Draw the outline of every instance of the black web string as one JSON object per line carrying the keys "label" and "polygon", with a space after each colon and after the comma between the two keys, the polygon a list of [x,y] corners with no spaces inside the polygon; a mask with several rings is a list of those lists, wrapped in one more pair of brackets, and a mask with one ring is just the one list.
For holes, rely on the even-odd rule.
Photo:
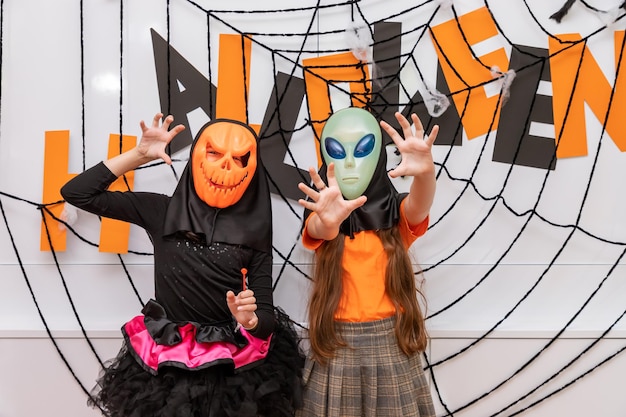
{"label": "black web string", "polygon": [[[502,386],[520,372],[534,360],[546,349],[556,340],[571,323],[583,310],[586,305],[595,294],[595,291],[594,293],[580,309],[570,320],[566,326],[553,338],[551,340],[545,347],[530,360],[517,371],[507,379],[501,383],[491,390],[476,398],[467,404],[455,410],[454,412],[457,412],[466,408],[471,405],[475,404],[477,402],[482,398],[483,398]],[[494,329],[498,325],[508,317],[508,315],[515,309],[513,309],[501,320],[488,332],[473,343],[469,346],[465,348],[453,355],[451,355],[443,360],[435,364],[429,364],[428,366],[430,367],[435,366],[444,362],[454,357],[468,349],[469,349],[470,346],[474,345],[480,340],[481,340]],[[566,241],[563,245],[559,253],[563,250],[576,229],[575,227],[570,234],[570,235]],[[589,190],[591,182],[591,178],[590,178],[585,194],[585,200]],[[582,206],[581,204],[581,209],[579,213],[578,219],[576,223],[576,227],[577,227],[579,219],[580,221],[580,216],[582,212]],[[581,357],[584,352],[577,357],[577,358],[573,360],[570,364],[574,362]],[[611,93],[611,102],[615,89],[615,85]],[[446,407],[446,411],[448,411],[448,415],[453,415],[453,412],[450,412]],[[606,126],[606,120],[608,120],[608,112],[605,121],[604,126]],[[555,258],[551,263],[549,267],[550,268],[554,263]],[[576,79],[578,79],[578,75],[580,70],[579,66]],[[467,44],[467,39],[463,35],[463,37],[466,41]],[[510,407],[508,407],[503,410],[498,413],[498,414],[503,411]],[[583,57],[581,56],[580,64],[582,61]],[[619,73],[619,62],[617,72]],[[486,65],[481,62],[483,66],[487,67]],[[525,297],[524,295],[524,299],[529,293],[530,295],[530,290]],[[598,154],[596,154],[596,159],[597,161]],[[531,210],[534,214],[535,209]],[[460,297],[463,298],[467,293]],[[533,290],[535,288],[536,284],[533,286]],[[462,30],[460,27],[460,23],[459,26],[462,34]],[[621,54],[620,57],[620,61],[619,61],[621,64]],[[475,55],[473,56],[479,61]],[[470,49],[468,43],[468,49],[472,50]],[[545,275],[546,270],[542,276]],[[595,161],[594,163],[594,169],[595,167]],[[459,23],[458,20],[457,18],[457,23]],[[455,303],[458,301],[460,300],[456,300]],[[552,379],[551,377],[547,380]],[[443,54],[444,52],[440,50]],[[610,103],[609,105],[609,110],[610,108]],[[569,107],[568,109],[568,114],[569,112]],[[545,180],[544,182],[544,187],[545,185]],[[596,342],[600,340],[599,338]],[[519,401],[524,398],[521,398]],[[599,154],[599,150],[598,148],[598,152]],[[546,174],[546,178],[547,180],[547,176]],[[543,192],[543,188],[542,186],[542,190]],[[484,279],[486,276],[482,278]],[[535,388],[538,389],[539,387]],[[573,96],[573,91],[572,94]],[[571,100],[570,103],[571,105]],[[481,153],[482,155],[482,150]],[[508,179],[508,174],[507,177]],[[535,207],[536,209],[536,204]]]}
{"label": "black web string", "polygon": [[[451,251],[447,257],[443,258],[424,270],[424,272],[437,266],[452,258],[457,253],[469,242],[487,220],[489,216],[495,208],[498,201],[502,201],[505,207],[509,207],[502,195],[506,187],[506,184],[512,172],[514,164],[511,164],[502,187],[497,195],[491,197],[487,197],[478,192],[478,187],[473,183],[472,179],[478,168],[478,162],[472,172],[463,189],[451,205],[447,209],[440,218],[431,225],[431,229],[435,227],[440,221],[448,215],[461,199],[470,186],[475,190],[482,199],[494,202],[487,214],[475,229],[462,244],[455,249]],[[495,268],[513,246],[514,242],[518,239],[531,218],[529,217],[524,226],[519,232],[514,241],[501,258],[493,266],[487,274],[473,287],[461,296],[444,308],[428,316],[433,317],[448,309],[459,302],[480,285]],[[431,36],[436,46],[448,64],[453,68],[453,64],[446,55],[433,32]],[[512,212],[519,216],[524,216],[530,213],[534,214],[536,208],[540,201],[541,193],[537,199],[535,206],[532,210],[521,214]],[[488,134],[480,151],[479,160],[482,158],[490,134]],[[487,132],[491,132],[494,123],[498,106],[496,106],[491,121],[491,125]],[[521,141],[518,144],[514,158],[516,160],[520,149]],[[530,112],[527,114],[526,125],[524,131],[528,131],[528,127]],[[467,39],[463,36],[466,45],[471,52],[471,49]],[[457,25],[463,34],[461,26],[457,16]],[[464,84],[469,84],[461,78],[459,73],[455,71]],[[450,146],[446,160],[454,147]],[[545,181],[551,172],[547,171]],[[481,63],[485,68],[489,69],[489,66]],[[528,67],[519,69],[519,72],[528,68]],[[460,92],[455,92],[450,95],[453,96]],[[469,95],[466,100],[466,106],[469,99]],[[472,51],[474,58],[478,60]],[[537,62],[543,64],[543,60]],[[465,88],[462,92],[468,91]],[[448,173],[447,168],[444,172]]]}
{"label": "black web string", "polygon": [[[539,212],[533,213],[544,222],[553,226],[564,228],[575,228],[588,236],[600,241],[617,245],[625,245],[626,241],[617,241],[608,239],[594,234],[577,225],[558,224],[544,217]],[[445,163],[439,164],[441,169],[440,172],[445,172],[448,178],[456,182],[468,182],[478,196],[484,200],[491,200],[497,197],[483,195],[473,181],[453,176],[445,166]],[[450,96],[465,92],[473,88],[492,82],[491,80],[473,87],[463,80],[460,74],[454,70],[454,67],[445,54],[441,47],[438,43],[436,37],[432,36],[436,45],[443,55],[459,79],[465,83],[467,88],[450,94]],[[570,48],[582,42],[586,42],[592,35],[590,35],[580,40],[573,42],[561,42],[570,44],[569,46],[548,56],[547,59],[551,58],[566,51]],[[520,213],[507,204],[506,200],[502,199],[503,205],[512,213],[518,217],[524,216],[530,212],[528,211]],[[516,72],[520,72],[533,65],[542,64],[546,61],[546,58],[538,58],[538,62],[531,63],[524,67],[518,68]],[[507,41],[511,47],[518,48],[501,30],[500,33]],[[497,24],[497,20],[494,16],[489,7],[487,1],[484,2],[491,14],[493,22]],[[448,208],[444,215],[431,224],[431,227],[440,221],[451,210]],[[463,107],[463,112],[467,109],[468,100]],[[450,154],[449,151],[444,160],[444,163]],[[489,68],[486,64],[481,64],[486,68]],[[459,119],[463,120],[463,113]],[[559,38],[550,35],[555,39]],[[566,114],[569,114],[569,108]],[[528,125],[525,126],[527,131]],[[462,25],[458,24],[459,28]],[[463,36],[466,42],[466,38]],[[614,87],[612,93],[614,93]]]}
{"label": "black web string", "polygon": [[[526,299],[526,298],[538,284],[541,280],[540,278],[531,289],[505,317],[495,326],[494,325],[494,329],[502,322],[512,314],[512,313],[519,304]],[[525,227],[529,222],[532,218],[532,214],[530,217],[529,215],[527,221],[524,227],[520,231],[515,239],[505,254],[513,247],[513,245],[517,240],[521,234],[524,230]],[[531,212],[532,213],[534,212],[540,200],[541,194],[542,193],[540,193],[537,199],[535,206]],[[550,265],[546,271],[542,276],[542,279],[553,264],[555,262],[554,261],[550,264]],[[549,175],[551,171],[547,171],[546,178],[544,181],[544,187],[542,187],[542,192],[545,185],[545,181]],[[581,312],[584,307],[585,306],[583,306],[576,315],[572,319],[572,320]],[[501,194],[499,194],[497,199],[503,199],[501,200],[506,201],[502,198]],[[505,383],[500,383],[494,390],[498,388],[504,384]],[[511,173],[511,170],[509,170],[509,172],[507,176],[507,181]],[[515,158],[517,158],[517,155],[519,151],[519,144],[518,146],[518,150],[517,150]],[[569,240],[569,237],[568,239],[565,243],[562,248],[563,249]],[[481,64],[487,68],[490,68],[484,64],[481,61]],[[484,397],[484,396],[480,396],[476,401]],[[493,119],[492,120],[492,124],[495,119],[495,114]],[[493,392],[493,390],[489,392],[485,395],[485,396],[489,394],[489,393]],[[573,237],[573,230],[571,234],[570,235],[570,239],[572,235]],[[552,342],[557,339],[555,337],[551,342]],[[505,382],[511,379],[512,377],[506,380],[505,381]],[[501,193],[504,189],[504,185],[501,191]],[[443,361],[450,359],[451,358],[447,358]],[[462,406],[459,410],[463,408],[466,408]],[[478,57],[474,56],[479,61]],[[525,367],[525,366],[520,369],[520,371]],[[491,132],[492,129],[487,130]],[[483,338],[478,339],[481,340],[485,337],[483,336]],[[328,80],[332,82],[334,80]],[[515,374],[519,373],[519,371],[515,373]],[[530,114],[527,116],[530,117]],[[527,120],[528,124],[529,120]],[[506,186],[506,182],[505,180],[505,184]],[[465,38],[464,34],[463,37]],[[512,164],[511,169],[513,166]],[[494,206],[492,207],[495,207],[495,203]],[[458,24],[458,19],[457,22]],[[560,255],[560,250],[559,253]],[[555,259],[556,261],[556,256]]]}
{"label": "black web string", "polygon": [[[70,225],[53,214],[48,207],[63,203],[57,202],[46,204],[38,204],[17,198],[15,198],[35,206],[41,210],[41,217],[45,228],[50,250],[66,296],[83,337],[100,366],[104,366],[103,362],[96,350],[91,339],[88,335],[75,304],[74,299],[63,275],[49,231],[47,216],[62,224],[81,240],[93,246],[98,246],[79,235]],[[12,241],[14,250],[28,288],[45,330],[59,355],[66,366],[85,394],[92,400],[91,393],[78,378],[70,363],[63,354],[40,308],[34,291],[29,278],[21,262],[20,256],[11,234],[8,222],[2,207],[2,211],[6,226]],[[83,171],[85,168],[85,142],[85,112],[84,57],[84,6],[81,0],[80,5],[80,44],[81,68],[80,72],[81,96],[81,123],[82,159]],[[119,151],[122,152],[123,118],[123,15],[123,2],[120,2],[120,38],[119,85],[120,89],[119,104]],[[118,259],[125,273],[133,291],[136,295],[141,305],[144,304],[129,272],[120,254],[118,254]],[[4,8],[0,6],[3,17],[4,15]],[[125,176],[124,178],[126,185],[130,188]],[[144,253],[135,252],[136,254],[149,255]],[[103,414],[107,413],[98,406]]]}
{"label": "black web string", "polygon": [[67,284],[67,282],[63,274],[55,251],[52,242],[50,235],[48,222],[44,213],[51,214],[47,207],[42,207],[41,217],[45,228],[49,246],[51,247],[51,253],[61,282],[75,318],[79,325],[82,334],[96,358],[101,366],[103,366],[103,362],[97,353],[96,350],[87,334],[86,330],[81,319]]}
{"label": "black web string", "polygon": [[[74,379],[88,398],[93,399],[90,392],[80,380],[58,344],[56,338],[53,334],[41,309],[29,277],[23,264],[8,221],[1,199],[0,200],[0,210],[2,213],[4,223],[23,277],[43,326],[49,339],[65,365]],[[86,331],[76,307],[73,299],[64,277],[53,246],[48,229],[48,224],[44,212],[53,217],[46,205],[28,202],[41,210],[41,217],[45,228],[49,246],[66,295],[74,316],[79,326],[82,335],[99,364],[102,366],[103,363]],[[84,84],[84,67],[83,22],[84,18],[83,13],[83,4],[81,0],[80,5],[80,39],[81,73],[80,79],[81,87],[81,105],[83,156],[83,170],[85,165],[85,157],[84,124],[85,116],[84,97],[85,93]],[[5,10],[4,7],[4,1],[0,1],[0,34],[5,33],[3,27]],[[27,202],[26,200],[1,192],[2,195],[22,201]],[[0,35],[0,52],[2,51],[3,40],[3,36]],[[2,66],[3,58],[0,54],[0,69]],[[0,109],[2,102],[2,97],[0,93]],[[98,406],[104,415],[105,412]],[[58,204],[53,202],[51,205]]]}
{"label": "black web string", "polygon": [[[567,0],[561,8],[552,15],[551,14],[550,18],[556,20],[559,24],[563,18],[568,14],[570,9],[577,0]],[[599,9],[589,4],[583,0],[579,0],[581,4],[582,4],[588,9],[600,14],[605,14],[610,11]],[[622,2],[622,4],[618,7],[622,8],[626,8],[626,2]]]}
{"label": "black web string", "polygon": [[85,134],[86,130],[85,123],[86,118],[85,99],[85,58],[84,35],[84,5],[83,0],[80,0],[80,66],[81,102],[81,132],[82,154],[82,170],[86,170],[86,151]]}
{"label": "black web string", "polygon": [[[498,259],[473,287],[444,307],[428,316],[428,320],[450,309],[464,299],[493,274],[524,233],[531,220],[535,219],[553,227],[570,231],[548,265],[531,286],[505,314],[486,332],[471,343],[445,358],[433,361],[425,355],[426,365],[437,396],[449,416],[474,405],[500,388],[517,376],[558,340],[573,322],[584,310],[608,280],[614,276],[613,272],[623,258],[625,249],[615,261],[610,270],[595,289],[556,334],[524,364],[510,375],[467,403],[451,411],[446,402],[436,377],[436,368],[465,352],[482,341],[507,319],[531,294],[552,269],[572,238],[577,234],[581,234],[601,242],[620,247],[626,246],[626,242],[599,236],[591,231],[583,228],[579,224],[591,185],[607,123],[616,86],[614,84],[593,164],[575,224],[560,224],[547,218],[537,210],[551,170],[547,170],[541,187],[532,208],[518,213],[507,201],[504,195],[508,181],[514,168],[514,163],[510,166],[499,191],[492,195],[485,195],[475,181],[474,176],[480,163],[485,161],[486,144],[491,135],[487,134],[470,176],[466,178],[457,177],[446,164],[455,148],[451,144],[442,163],[438,163],[437,179],[443,174],[452,182],[464,185],[454,201],[439,218],[431,223],[430,229],[433,229],[460,204],[460,199],[470,191],[481,199],[492,203],[481,221],[461,244],[449,250],[449,254],[425,268],[421,272],[427,272],[445,264],[469,244],[497,207],[503,207],[515,217],[525,217],[525,220]],[[321,31],[318,26],[316,33],[312,29],[320,10],[348,8],[352,19],[357,13],[371,28],[372,24],[363,11],[364,2],[348,1],[321,5],[319,0],[315,6],[283,9],[247,11],[230,10],[226,11],[206,10],[193,1],[188,2],[204,12],[206,16],[208,48],[208,68],[209,80],[212,80],[211,44],[212,21],[216,21],[239,34],[251,41],[255,47],[261,48],[271,54],[275,82],[277,78],[276,58],[292,64],[289,81],[296,71],[310,71],[299,63],[303,54],[311,52],[328,53],[347,51],[347,48],[320,50],[319,39],[325,36],[339,33],[342,29]],[[311,17],[307,31],[300,33],[266,33],[242,31],[228,22],[227,16],[233,14],[246,14],[264,19],[273,14],[287,14],[296,12],[311,12]],[[418,30],[422,30],[418,40],[403,58],[402,69],[409,63],[415,68],[420,79],[424,82],[424,78],[414,54],[417,44],[428,29],[435,46],[455,74],[465,85],[464,89],[450,93],[447,97],[451,98],[458,94],[466,94],[466,100],[460,111],[461,122],[456,126],[456,135],[462,128],[462,122],[468,106],[469,93],[472,89],[479,88],[497,80],[489,80],[473,85],[464,80],[461,73],[451,63],[444,48],[439,44],[430,27],[434,17],[441,12],[438,7],[424,26],[403,28],[401,37]],[[626,314],[626,309],[614,322],[564,366],[542,381],[529,388],[527,392],[494,413],[490,417],[498,416],[520,403],[552,381],[600,343]],[[47,323],[27,273],[22,263],[18,248],[13,238],[1,199],[0,208],[13,248],[24,278],[47,334],[65,365],[87,396],[88,392],[77,376],[61,350]],[[522,1],[539,30],[548,36],[567,46],[547,58],[537,57],[536,61],[523,68],[512,68],[518,73],[527,69],[534,65],[545,65],[547,59],[583,42],[584,46],[590,38],[602,32],[606,27],[600,28],[578,41],[563,41],[543,27],[525,0]],[[626,347],[623,346],[565,384],[509,415],[511,416],[523,413],[572,385],[618,356]],[[52,219],[64,225],[70,232],[84,243],[94,247],[98,245],[81,236],[71,225],[56,217],[48,208],[63,202],[38,204],[0,191],[0,196],[13,199],[32,206],[41,211],[44,224],[47,231],[48,223],[47,218]],[[85,120],[86,114],[85,99],[84,43],[83,0],[80,4],[81,103],[81,127],[83,150],[83,171],[85,168]],[[290,152],[286,138],[287,134],[311,128],[314,122],[309,114],[305,124],[290,131],[284,130],[280,112],[277,109],[271,117],[278,120],[278,132],[261,132],[260,138],[268,137],[279,134],[298,175],[303,177],[294,157]],[[122,143],[124,102],[123,97],[124,42],[123,35],[124,14],[123,1],[121,1],[119,14],[120,22],[119,74],[120,80],[119,115],[120,151]],[[282,261],[279,273],[274,285],[274,290],[278,286],[280,278],[289,273],[295,273],[309,280],[308,274],[290,259],[298,243],[296,239],[287,252],[283,253],[274,248],[275,252]],[[52,255],[71,307],[78,322],[82,333],[97,360],[102,363],[91,342],[81,321],[79,312],[75,308],[73,299],[56,258],[56,252],[48,235]],[[273,49],[257,39],[257,37],[301,37],[302,41],[297,49]],[[409,13],[434,3],[430,0],[377,20],[373,23],[396,20],[400,21]],[[465,45],[479,63],[486,68],[491,67],[474,53],[466,38],[456,10],[452,7],[452,13]],[[557,147],[572,106],[571,98],[575,91],[584,53],[583,49],[562,128],[558,135]],[[500,35],[513,48],[517,47],[507,36],[505,30],[494,16],[487,0],[483,2],[491,15]],[[288,206],[295,217],[302,220],[300,215],[292,208],[289,200],[278,187],[276,181],[268,175],[268,179],[275,187],[282,202]],[[3,62],[3,47],[4,0],[0,1],[0,62]],[[119,261],[139,301],[143,303],[121,255],[118,255]],[[388,87],[392,82],[399,83],[405,97],[411,97],[410,93],[402,82],[398,73],[387,82]],[[318,40],[317,52],[306,49],[306,41],[309,36],[316,36]],[[410,109],[419,104],[415,102],[386,103],[387,105]],[[170,45],[170,0],[167,0],[167,44]],[[168,81],[168,103],[170,103],[170,63],[169,48],[167,48]],[[279,104],[284,100],[287,88],[280,96],[275,83],[274,94]],[[2,107],[2,93],[3,75],[0,66],[0,110]],[[617,75],[621,69],[623,48],[623,44],[616,70]],[[153,254],[129,250],[129,253],[148,256]],[[496,120],[496,112],[491,117],[490,133]],[[349,93],[334,85],[333,80],[324,80],[330,83],[331,87]],[[528,131],[530,112],[526,117],[526,123],[524,131]],[[147,169],[163,163],[153,163],[139,169]],[[517,159],[520,148],[519,143],[513,160]],[[242,55],[244,71],[248,64]],[[365,83],[377,80],[353,80]],[[288,54],[295,54],[296,58],[290,58]],[[214,98],[209,97],[211,107]],[[246,104],[246,120],[248,117],[248,109]],[[248,94],[245,90],[247,105]],[[553,163],[556,157],[556,152],[553,156]],[[321,77],[314,72],[314,77]],[[290,276],[285,279],[296,279]],[[365,72],[361,75],[365,78]],[[618,20],[625,16],[621,15]]]}
{"label": "black web string", "polygon": [[[293,66],[289,75],[288,82],[285,87],[282,95],[278,96],[276,89],[278,84],[276,77],[277,72],[276,63],[276,54],[272,51],[271,55],[272,59],[272,72],[274,75],[274,87],[273,92],[277,97],[276,110],[271,117],[268,126],[273,121],[274,117],[277,117],[282,142],[296,168],[295,170],[300,177],[305,181],[307,181],[297,168],[295,158],[289,149],[282,126],[279,108],[285,97],[290,83],[297,67]],[[285,271],[287,265],[294,267],[293,263],[290,259],[293,252],[297,247],[298,240],[295,240],[292,245],[287,256],[283,255],[274,244],[273,249],[283,261],[278,274],[273,283],[273,291],[277,287]],[[266,175],[268,179],[279,193],[279,196],[289,209],[300,219],[300,217],[291,206],[288,200],[284,195],[271,175],[266,170]],[[314,8],[311,16],[307,32],[308,33],[316,20],[320,8]],[[300,50],[295,59],[295,63],[300,61],[300,56],[308,38],[308,35],[304,35]],[[267,132],[262,131],[259,136],[261,141],[267,137]],[[247,111],[247,90],[245,95],[246,101],[246,119],[248,118]],[[244,78],[245,76],[245,59],[244,61]],[[293,320],[289,319],[294,323],[299,324]],[[244,38],[242,35],[242,43]],[[244,79],[244,87],[245,85],[245,77]],[[317,4],[319,7],[319,0]]]}
{"label": "black web string", "polygon": [[[4,6],[4,0],[0,0],[0,104],[2,103],[2,90],[4,78],[4,73],[2,64],[4,57],[4,52],[3,48],[4,42],[4,15],[5,11]],[[2,106],[0,105],[0,126],[2,126]],[[3,139],[0,135],[0,141]]]}
{"label": "black web string", "polygon": [[[530,7],[527,2],[527,0],[522,0],[530,16],[535,22],[540,30],[549,37],[557,41],[562,44],[574,43],[578,43],[580,41],[567,41],[563,40],[551,33],[541,24],[539,20],[535,15]],[[590,34],[584,37],[584,39],[587,39],[602,32],[607,29],[606,25],[598,28]],[[616,22],[622,19],[626,15],[622,13],[616,20]],[[487,5],[487,0],[485,0],[485,4]]]}
{"label": "black web string", "polygon": [[[298,69],[308,73],[309,75],[327,82],[332,81],[324,78],[315,72],[310,70],[310,68],[320,68],[315,66],[308,67],[304,67],[301,63],[294,59],[290,58],[284,53],[277,49],[273,49],[258,40],[254,37],[250,37],[250,41],[255,45],[270,53],[275,54],[286,62],[294,65]],[[219,13],[214,11],[210,13],[214,19],[240,35],[244,35],[244,32],[238,29],[217,14]],[[330,83],[328,87],[335,89],[350,96],[350,92],[338,86],[334,83]],[[345,48],[340,50],[331,50],[331,52],[348,51]],[[313,121],[309,120],[309,122],[322,122],[325,120],[317,120]],[[304,53],[302,47],[298,52],[300,54]],[[252,14],[255,12],[240,12],[243,13],[248,13]],[[352,67],[352,65],[343,65],[346,67]],[[201,8],[204,12],[208,12],[208,11]],[[225,13],[222,10],[219,14]],[[196,4],[190,1],[189,3]]]}
{"label": "black web string", "polygon": [[[594,295],[597,293],[597,289],[587,300],[574,316],[570,319],[566,326],[561,329],[558,334],[549,341],[548,344],[520,368],[508,378],[489,391],[471,401],[465,405],[457,409],[453,412],[451,412],[446,408],[448,415],[453,415],[453,413],[464,409],[471,405],[475,404],[476,402],[490,394],[502,386],[520,372],[532,362],[552,344],[565,330],[582,311]],[[450,356],[439,362],[434,364],[429,364],[429,367],[435,366],[444,362],[456,356],[462,352],[466,350],[471,346],[475,344],[489,333],[498,325],[508,317],[508,316],[515,308],[509,311],[505,317],[501,320],[487,333],[471,344],[455,354]],[[582,208],[586,199],[591,183],[591,176],[585,192],[585,196],[579,212],[578,218],[576,222],[576,227],[578,226],[578,222],[582,213]],[[576,229],[575,227],[571,232],[567,239],[559,251],[557,257],[565,247],[570,238],[572,237]],[[564,369],[568,367],[583,355],[586,351],[586,350],[578,356],[567,365]],[[583,56],[581,56],[576,76],[576,80],[578,80],[578,76],[580,72],[580,66],[582,63]],[[554,375],[545,381],[533,390],[530,392],[533,392],[546,383],[556,375]],[[556,256],[553,261],[542,275],[542,278],[548,270],[553,264],[556,259]],[[616,71],[618,74],[621,62],[621,53]],[[539,281],[538,281],[529,292],[524,296],[520,302],[535,288]],[[603,133],[608,119],[608,112],[604,122],[603,129]],[[510,405],[494,415],[499,414],[512,406],[513,404]],[[599,153],[599,148],[596,154],[596,161],[594,161],[594,169],[596,164]],[[615,85],[611,92],[611,102],[613,97],[615,89]],[[573,91],[570,97],[570,106],[571,104],[571,98],[573,95]],[[594,344],[598,342],[602,338],[598,338]],[[516,403],[520,401],[524,398],[528,395],[519,399]],[[566,118],[569,113],[569,105],[567,114],[566,112]],[[534,213],[536,208],[536,204],[535,207],[532,211]],[[561,388],[562,389],[566,388],[569,384]],[[559,137],[560,138],[562,134],[561,130]],[[601,142],[600,140],[598,147],[600,147]],[[611,107],[609,102],[609,104],[609,110]],[[474,57],[478,60],[475,54]],[[544,190],[542,186],[542,190],[540,193]],[[545,179],[544,181],[544,185],[545,187]],[[463,297],[468,294],[466,293]],[[535,403],[530,406],[537,404]],[[464,40],[466,38],[463,36]],[[470,50],[469,45],[467,45]],[[552,157],[554,158],[556,154]],[[537,203],[540,201],[538,199]],[[565,121],[563,125],[565,125]],[[621,319],[621,317],[617,320]],[[440,52],[444,53],[443,51]],[[458,18],[457,21],[458,24]],[[459,26],[460,29],[460,23]],[[461,31],[462,34],[462,28]],[[622,49],[623,52],[623,46]],[[584,49],[583,52],[584,55]],[[519,146],[518,149],[519,152]],[[546,177],[547,180],[547,174]],[[620,258],[621,261],[621,255]]]}
{"label": "black web string", "polygon": [[[119,33],[119,145],[118,150],[121,155],[123,148],[123,113],[124,103],[123,99],[124,87],[124,38],[123,34],[124,14],[124,1],[120,0],[119,15],[119,26],[120,24]],[[128,187],[128,182],[126,176],[124,176],[124,181]]]}
{"label": "black web string", "polygon": [[[424,269],[425,272],[442,264],[450,259],[457,253],[461,251],[465,246],[476,234],[496,207],[496,204],[502,196],[501,195],[505,188],[508,179],[515,165],[511,164],[503,185],[497,195],[493,197],[485,199],[494,201],[487,213],[482,219],[478,226],[470,233],[466,240],[455,249],[451,251],[449,255],[436,262],[428,268]],[[480,166],[478,162],[474,166],[469,178],[462,190],[457,196],[453,203],[449,206],[445,213],[435,222],[431,225],[429,229],[434,229],[438,222],[450,213],[463,196],[473,182],[472,179]],[[498,105],[500,101],[500,96],[498,102],[492,115],[487,135],[482,145],[478,159],[479,162],[482,158],[494,125],[497,121],[496,117]],[[436,37],[433,32],[432,38],[436,46],[443,55],[445,60],[453,67],[451,62],[444,52]],[[428,318],[433,317],[446,310],[466,296],[466,295],[473,290],[469,290],[468,292],[441,310],[432,314]],[[485,275],[475,286],[475,289],[486,277]],[[497,265],[496,263],[492,268],[493,271]],[[463,83],[467,85],[467,82],[461,79]],[[468,93],[466,104],[468,103],[469,97]],[[449,152],[453,149],[451,145]]]}
{"label": "black web string", "polygon": [[[40,306],[34,290],[23,263],[7,218],[2,199],[0,199],[0,210],[15,256],[32,299],[34,305],[48,337],[62,361],[65,365],[74,379],[88,398],[92,399],[90,392],[80,380],[73,369],[60,347],[55,336],[53,335],[43,312]],[[100,360],[93,346],[89,343],[91,349],[99,362]],[[87,337],[83,328],[83,336]],[[4,15],[4,9],[1,9],[2,15]],[[60,272],[60,268],[57,262],[57,267]],[[68,293],[69,300],[72,300]],[[99,406],[101,411],[105,412]],[[41,218],[44,218],[43,213]]]}
{"label": "black web string", "polygon": [[[552,375],[522,396],[489,417],[495,417],[513,406],[529,396],[554,379],[571,366],[584,355],[588,352],[603,339],[626,314],[625,309],[612,324],[603,332],[601,336],[597,338],[584,349],[574,358]],[[543,353],[551,344],[555,342],[558,338],[583,310],[585,306],[589,304],[594,296],[597,294],[612,274],[626,253],[625,248],[612,266],[610,270],[597,287],[587,299],[579,310],[568,322],[557,335],[552,338],[543,348],[532,357],[520,368],[509,377],[507,381],[512,379],[516,375],[524,368],[529,365]],[[500,387],[498,386],[493,390],[491,392]],[[597,365],[595,368],[601,365]]]}

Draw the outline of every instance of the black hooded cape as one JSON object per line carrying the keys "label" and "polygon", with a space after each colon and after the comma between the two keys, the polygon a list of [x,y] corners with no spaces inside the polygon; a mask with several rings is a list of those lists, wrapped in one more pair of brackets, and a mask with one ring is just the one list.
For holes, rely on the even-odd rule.
{"label": "black hooded cape", "polygon": [[240,200],[232,206],[221,209],[209,206],[202,200],[197,195],[194,187],[190,159],[171,198],[165,218],[164,235],[168,235],[181,231],[187,231],[203,235],[209,245],[215,242],[244,245],[270,254],[272,250],[272,221],[271,202],[266,174],[261,157],[259,139],[255,132],[246,124],[234,120],[216,119],[209,122],[200,129],[192,144],[190,155],[194,154],[193,149],[202,131],[211,124],[224,122],[240,124],[250,130],[257,141],[257,167],[251,182]]}

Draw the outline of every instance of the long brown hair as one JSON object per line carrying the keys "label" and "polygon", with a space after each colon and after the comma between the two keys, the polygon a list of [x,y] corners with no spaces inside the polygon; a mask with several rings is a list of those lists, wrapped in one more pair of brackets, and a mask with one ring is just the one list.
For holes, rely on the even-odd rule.
{"label": "long brown hair", "polygon": [[[424,300],[423,295],[417,286],[410,258],[403,244],[397,225],[389,229],[375,231],[382,243],[388,259],[385,275],[385,285],[387,293],[396,308],[395,335],[401,350],[408,356],[426,350],[427,340],[424,319],[418,300],[417,294]],[[308,306],[310,347],[315,358],[322,363],[333,357],[337,348],[347,345],[335,328],[334,315],[339,303],[342,291],[342,259],[345,235],[340,233],[334,240],[324,242],[316,252],[316,262],[314,267],[312,291]]]}

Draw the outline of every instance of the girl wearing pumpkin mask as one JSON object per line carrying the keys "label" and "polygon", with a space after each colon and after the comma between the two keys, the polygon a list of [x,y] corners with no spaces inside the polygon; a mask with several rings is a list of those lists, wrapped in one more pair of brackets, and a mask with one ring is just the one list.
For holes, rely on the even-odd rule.
{"label": "girl wearing pumpkin mask", "polygon": [[[427,345],[427,336],[417,295],[421,295],[417,287],[408,249],[415,240],[426,232],[436,186],[434,166],[431,149],[438,132],[437,125],[426,138],[419,117],[412,115],[415,133],[405,116],[395,113],[405,138],[385,122],[378,122],[367,110],[349,107],[334,113],[323,127],[320,145],[324,163],[319,173],[311,167],[310,172],[314,189],[302,183],[298,187],[309,197],[298,201],[308,212],[302,239],[305,247],[315,251],[312,291],[308,305],[310,352],[304,371],[304,406],[296,415],[305,417],[392,416],[435,417],[431,395],[420,358]],[[390,135],[402,157],[401,163],[386,175],[386,157],[380,126]],[[399,194],[388,177],[409,176],[413,179],[408,194]]]}
{"label": "girl wearing pumpkin mask", "polygon": [[146,229],[154,247],[155,297],[144,306],[142,313],[122,326],[124,343],[117,357],[106,366],[89,401],[112,417],[291,416],[300,403],[301,369],[304,362],[295,330],[284,313],[272,304],[272,233],[270,196],[255,132],[245,124],[230,120],[212,120],[200,130],[191,147],[190,159],[172,196],[145,192],[109,192],[106,188],[121,175],[159,157],[169,164],[171,160],[165,151],[168,144],[185,126],[179,125],[169,129],[174,117],[156,114],[150,127],[141,121],[142,138],[135,148],[91,168],[68,182],[60,191],[67,202],[97,215],[134,223]]}

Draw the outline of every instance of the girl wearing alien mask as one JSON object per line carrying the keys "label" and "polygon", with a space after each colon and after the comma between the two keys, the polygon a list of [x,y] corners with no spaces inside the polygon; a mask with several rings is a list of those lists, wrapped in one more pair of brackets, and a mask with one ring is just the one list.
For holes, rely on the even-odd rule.
{"label": "girl wearing alien mask", "polygon": [[[427,231],[429,215],[436,187],[435,172],[431,149],[438,132],[438,125],[425,137],[419,117],[412,115],[415,133],[406,117],[396,113],[404,138],[385,121],[378,122],[367,110],[349,107],[334,113],[323,127],[320,145],[324,163],[318,174],[314,168],[309,169],[315,189],[301,183],[299,187],[309,199],[298,201],[308,212],[302,238],[305,247],[315,251],[312,290],[308,306],[310,351],[304,370],[304,407],[295,414],[302,417],[391,416],[434,417],[435,411],[420,357],[427,344],[424,316],[418,302],[419,292],[408,250],[411,244]],[[402,157],[401,163],[386,175],[386,151],[382,145],[381,126],[390,135]],[[408,194],[399,194],[388,177],[409,176],[413,179]]]}
{"label": "girl wearing alien mask", "polygon": [[146,303],[141,313],[122,326],[124,343],[117,357],[105,365],[89,403],[112,417],[167,417],[290,416],[301,403],[301,371],[304,361],[295,330],[286,315],[272,303],[272,233],[270,196],[256,133],[244,123],[222,119],[209,122],[200,130],[191,147],[190,159],[172,196],[146,192],[109,192],[106,188],[121,175],[158,158],[171,165],[171,160],[165,151],[168,144],[185,126],[179,125],[169,129],[174,117],[156,114],[150,127],[141,121],[142,138],[135,148],[94,166],[68,182],[60,191],[67,202],[97,215],[134,223],[146,230],[154,247],[154,271],[155,297]]}

